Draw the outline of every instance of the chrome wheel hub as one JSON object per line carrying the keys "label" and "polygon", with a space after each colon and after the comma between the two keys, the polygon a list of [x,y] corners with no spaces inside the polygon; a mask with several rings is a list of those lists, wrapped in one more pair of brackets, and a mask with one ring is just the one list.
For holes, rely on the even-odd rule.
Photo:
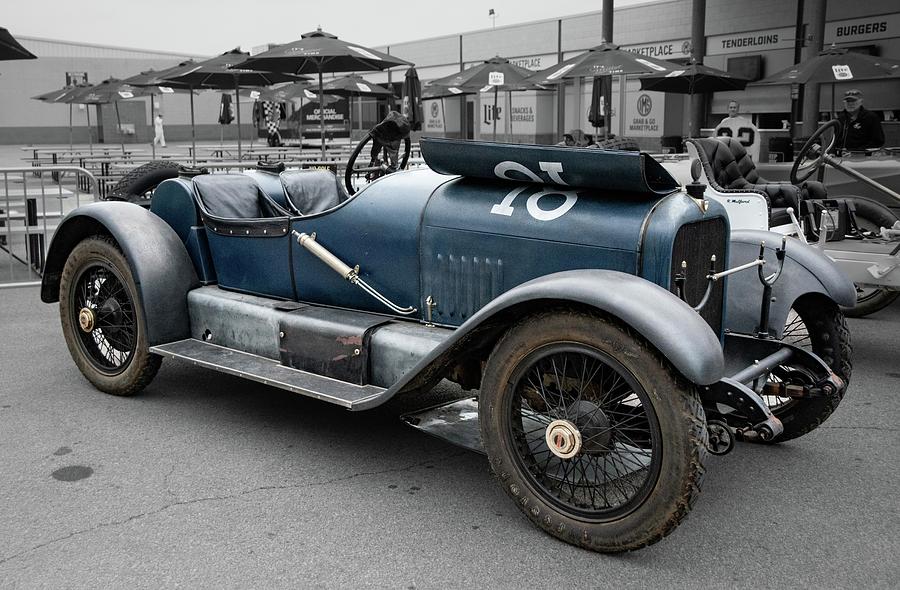
{"label": "chrome wheel hub", "polygon": [[88,333],[93,331],[95,324],[95,317],[92,309],[85,307],[80,310],[78,317],[79,326],[83,332]]}
{"label": "chrome wheel hub", "polygon": [[564,459],[568,459],[573,457],[580,452],[582,445],[582,438],[579,429],[571,422],[567,420],[555,420],[548,425],[545,434],[545,440],[552,453],[558,457]]}

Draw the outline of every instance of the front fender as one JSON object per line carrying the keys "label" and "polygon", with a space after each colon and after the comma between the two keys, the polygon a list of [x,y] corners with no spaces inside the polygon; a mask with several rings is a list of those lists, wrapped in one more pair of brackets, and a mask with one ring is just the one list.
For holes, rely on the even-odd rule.
{"label": "front fender", "polygon": [[[811,293],[823,294],[841,306],[852,307],[856,301],[856,291],[853,284],[828,257],[818,249],[788,236],[786,243],[786,253],[782,275],[773,286],[772,294],[775,299],[771,304],[768,331],[780,339],[789,313],[794,302],[802,296]],[[729,276],[728,281],[725,327],[732,332],[750,334],[757,332],[759,322],[763,289],[756,270],[752,269]],[[781,246],[782,235],[771,232],[755,230],[736,230],[731,233],[730,266],[734,267],[756,259],[759,254],[760,243],[765,242],[766,275],[771,274],[776,268],[775,249]]]}
{"label": "front fender", "polygon": [[605,270],[573,270],[547,275],[522,284],[506,292],[481,309],[420,361],[395,384],[375,398],[359,404],[358,409],[367,409],[382,403],[397,393],[428,383],[474,349],[487,344],[492,345],[507,327],[525,314],[555,306],[576,304],[603,312],[627,324],[660,351],[680,373],[693,383],[707,385],[718,381],[723,375],[724,360],[720,341],[714,332],[692,308],[671,293],[651,282],[629,274]]}
{"label": "front fender", "polygon": [[60,276],[69,254],[80,241],[93,235],[110,235],[117,241],[130,266],[144,312],[149,345],[154,345],[191,337],[186,293],[200,284],[185,247],[174,230],[158,217],[140,206],[131,203],[110,201],[85,205],[69,213],[57,229],[49,246],[41,288],[41,300],[47,303],[59,302]]}

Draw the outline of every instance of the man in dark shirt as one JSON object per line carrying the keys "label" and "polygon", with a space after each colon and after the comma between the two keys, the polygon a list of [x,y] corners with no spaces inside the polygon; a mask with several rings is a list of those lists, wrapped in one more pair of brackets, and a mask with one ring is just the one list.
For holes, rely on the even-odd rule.
{"label": "man in dark shirt", "polygon": [[875,113],[866,109],[862,105],[863,101],[861,92],[857,89],[846,90],[843,101],[846,108],[838,114],[838,119],[842,125],[842,129],[838,138],[837,147],[842,147],[848,150],[864,150],[868,148],[878,148],[882,146],[885,140],[880,119]]}

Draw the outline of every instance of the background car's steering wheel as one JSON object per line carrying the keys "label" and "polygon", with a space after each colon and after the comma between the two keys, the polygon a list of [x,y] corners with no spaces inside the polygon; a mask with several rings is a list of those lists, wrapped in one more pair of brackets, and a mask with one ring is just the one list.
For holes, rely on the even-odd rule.
{"label": "background car's steering wheel", "polygon": [[[398,148],[402,140],[403,150],[402,156],[398,155],[399,149],[393,149],[393,145],[383,143],[377,139],[369,132],[356,146],[350,156],[345,171],[345,185],[349,194],[353,195],[358,191],[353,181],[361,175],[365,175],[366,180],[371,181],[381,176],[406,168],[411,153],[411,139],[407,136],[396,142]],[[362,151],[369,142],[373,142],[368,165],[357,165],[357,160]]]}
{"label": "background car's steering wheel", "polygon": [[[831,120],[819,127],[805,143],[795,158],[790,174],[790,180],[792,184],[798,185],[805,181],[823,166],[826,154],[833,148],[837,135],[840,131],[841,124],[836,120]],[[813,159],[806,159],[812,154]]]}

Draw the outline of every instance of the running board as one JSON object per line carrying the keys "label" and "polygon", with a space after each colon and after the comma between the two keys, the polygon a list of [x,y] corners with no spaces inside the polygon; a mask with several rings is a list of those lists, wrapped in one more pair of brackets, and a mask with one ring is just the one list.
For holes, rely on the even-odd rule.
{"label": "running board", "polygon": [[275,360],[193,339],[187,339],[151,347],[150,352],[161,356],[182,359],[199,366],[248,379],[338,405],[352,410],[358,403],[381,394],[385,389],[372,385],[357,385],[284,366]]}

